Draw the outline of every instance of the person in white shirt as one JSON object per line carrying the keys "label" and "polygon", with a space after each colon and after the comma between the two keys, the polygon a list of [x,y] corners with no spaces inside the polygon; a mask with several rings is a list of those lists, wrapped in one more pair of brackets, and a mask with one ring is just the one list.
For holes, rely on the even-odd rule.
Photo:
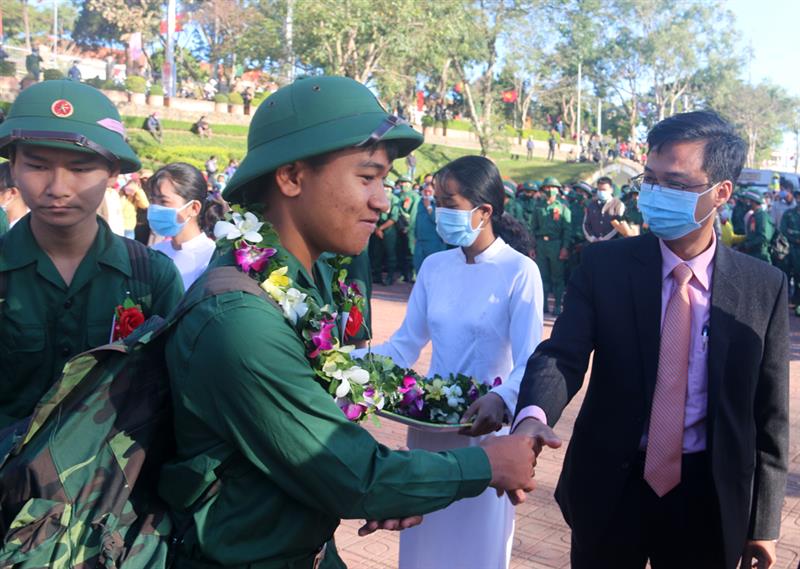
{"label": "person in white shirt", "polygon": [[9,229],[13,227],[17,222],[29,212],[29,210],[22,198],[19,190],[16,186],[11,175],[10,166],[10,162],[0,163],[0,207],[5,211],[9,225]]}
{"label": "person in white shirt", "polygon": [[177,162],[168,164],[157,171],[150,179],[148,183],[151,204],[148,209],[148,222],[152,231],[168,239],[155,243],[152,248],[164,253],[173,260],[181,275],[185,290],[201,275],[208,265],[215,249],[215,243],[209,236],[213,231],[214,224],[223,216],[226,207],[218,194],[209,194],[204,176],[198,169],[186,163]]}
{"label": "person in white shirt", "polygon": [[[466,156],[449,163],[435,175],[436,222],[438,235],[455,248],[430,255],[423,263],[409,299],[406,316],[401,326],[385,344],[371,348],[374,353],[390,356],[399,366],[412,367],[424,346],[432,341],[432,359],[428,375],[466,374],[489,384],[498,376],[503,382],[474,403],[461,420],[473,425],[458,432],[438,433],[409,429],[408,447],[437,451],[480,444],[481,436],[507,432],[503,424],[514,413],[520,383],[528,358],[542,338],[543,285],[537,265],[526,255],[515,250],[507,241],[518,243],[524,230],[504,209],[504,185],[495,164],[480,156]],[[514,508],[506,497],[499,498],[493,489],[477,497],[455,503],[444,510],[426,515],[421,525],[404,531],[400,539],[400,568],[506,569],[509,565],[514,529]]]}

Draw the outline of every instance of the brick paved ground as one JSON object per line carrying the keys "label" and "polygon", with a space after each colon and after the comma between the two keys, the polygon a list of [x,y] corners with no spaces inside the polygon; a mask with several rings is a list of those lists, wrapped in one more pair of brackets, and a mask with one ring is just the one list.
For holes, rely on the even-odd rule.
{"label": "brick paved ground", "polygon": [[[556,429],[566,444],[559,451],[546,450],[540,457],[536,471],[537,489],[517,510],[516,529],[510,569],[569,568],[569,531],[553,498],[553,493],[576,413],[582,399],[581,392],[565,411]],[[397,567],[398,545],[398,534],[394,532],[379,532],[365,538],[358,538],[356,531],[360,524],[356,521],[344,521],[335,535],[341,555],[350,569],[389,569]],[[790,456],[791,460],[787,496],[784,507],[782,534],[779,542],[777,567],[781,569],[795,569],[800,559],[800,440],[795,435],[791,440]],[[400,325],[405,311],[405,303],[410,287],[401,284],[388,288],[376,287],[373,303],[373,325],[376,342],[384,340]],[[792,315],[791,410],[791,433],[796,434],[800,425],[800,413],[796,412],[800,396],[800,320]],[[405,442],[405,427],[383,420],[381,427],[367,427],[378,440],[394,448]],[[429,348],[422,355],[415,368],[425,372],[430,360]],[[553,321],[546,318],[545,337],[549,336]]]}

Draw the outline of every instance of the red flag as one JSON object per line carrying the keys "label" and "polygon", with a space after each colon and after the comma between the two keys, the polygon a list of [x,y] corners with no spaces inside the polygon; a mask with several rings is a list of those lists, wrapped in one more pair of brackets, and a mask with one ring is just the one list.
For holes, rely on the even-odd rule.
{"label": "red flag", "polygon": [[417,99],[416,103],[418,111],[422,111],[424,104],[424,95],[423,91],[417,91]]}
{"label": "red flag", "polygon": [[502,91],[502,99],[504,103],[513,103],[517,101],[517,94],[516,90],[512,90]]}

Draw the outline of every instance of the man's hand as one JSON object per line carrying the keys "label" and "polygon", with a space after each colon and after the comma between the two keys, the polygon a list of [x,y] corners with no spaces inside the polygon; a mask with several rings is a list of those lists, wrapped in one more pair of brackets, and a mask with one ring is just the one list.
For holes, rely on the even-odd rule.
{"label": "man's hand", "polygon": [[490,433],[498,430],[502,427],[503,419],[505,415],[506,408],[504,400],[500,396],[495,393],[490,392],[473,402],[465,412],[461,419],[462,423],[472,422],[472,426],[460,429],[459,433],[463,435],[474,436],[478,436]]}
{"label": "man's hand", "polygon": [[390,519],[378,521],[374,520],[366,521],[364,525],[358,530],[358,536],[363,537],[369,535],[378,530],[399,531],[418,525],[423,521],[423,516],[412,516],[400,519]]}
{"label": "man's hand", "polygon": [[559,256],[559,260],[567,260],[569,256],[568,250],[565,248],[561,248],[560,251]]}
{"label": "man's hand", "polygon": [[[532,439],[534,452],[537,457],[545,446],[555,449],[560,447],[562,443],[561,439],[557,436],[551,428],[537,419],[531,417],[522,421],[513,431],[514,435],[523,435]],[[525,501],[525,493],[518,489],[506,492],[512,504],[517,505]]]}
{"label": "man's hand", "polygon": [[536,487],[533,480],[536,457],[533,451],[533,439],[529,437],[516,435],[491,437],[481,442],[481,446],[486,453],[490,463],[492,474],[492,478],[489,485],[495,488],[501,497],[503,491],[518,491],[521,495],[524,502],[524,494],[531,491]]}
{"label": "man's hand", "polygon": [[776,542],[772,540],[748,540],[745,546],[742,557],[741,564],[741,569],[749,569],[753,568],[762,569],[769,569],[774,565],[776,558]]}
{"label": "man's hand", "polygon": [[384,234],[382,229],[380,227],[376,227],[375,232],[376,237],[380,238],[378,239],[382,239],[384,238]]}
{"label": "man's hand", "polygon": [[527,436],[534,439],[534,451],[537,457],[545,446],[555,449],[560,448],[562,441],[549,426],[535,418],[531,417],[524,420],[514,429],[513,433]]}

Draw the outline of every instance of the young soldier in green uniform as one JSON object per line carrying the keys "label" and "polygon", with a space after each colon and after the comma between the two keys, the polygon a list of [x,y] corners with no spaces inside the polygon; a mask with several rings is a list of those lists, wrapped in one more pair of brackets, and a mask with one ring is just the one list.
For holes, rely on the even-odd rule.
{"label": "young soldier in green uniform", "polygon": [[625,206],[625,212],[623,215],[623,220],[627,222],[630,226],[639,226],[639,234],[645,234],[648,230],[647,226],[644,222],[642,214],[638,207],[639,187],[635,185],[629,188],[628,192],[624,194],[622,200]]}
{"label": "young soldier in green uniform", "polygon": [[[439,509],[458,499],[477,495],[490,484],[502,488],[529,484],[534,457],[530,441],[511,436],[491,439],[499,443],[438,453],[392,451],[376,442],[364,428],[348,421],[327,391],[317,381],[302,338],[280,310],[261,296],[232,292],[204,299],[186,314],[166,342],[166,355],[173,389],[177,458],[162,471],[161,492],[178,523],[191,516],[190,528],[177,549],[177,568],[313,568],[324,555],[321,567],[342,566],[333,547],[325,548],[342,518],[402,518]],[[278,91],[255,113],[248,141],[248,154],[223,193],[228,201],[260,212],[273,225],[280,239],[278,254],[286,259],[287,277],[321,306],[332,301],[326,276],[314,262],[322,251],[357,255],[364,247],[388,201],[381,184],[395,157],[406,155],[423,141],[420,134],[386,113],[369,89],[353,80],[337,77],[303,78]],[[218,492],[200,511],[186,511],[218,476],[221,482]],[[211,266],[235,266],[233,253],[217,258]],[[204,286],[208,271],[195,291]]]}
{"label": "young soldier in green uniform", "polygon": [[742,194],[742,199],[749,203],[751,214],[746,223],[745,241],[740,245],[740,249],[745,253],[771,264],[771,259],[769,247],[774,231],[774,225],[768,213],[763,209],[764,199],[757,190],[751,189]]}
{"label": "young soldier in green uniform", "polygon": [[[387,209],[381,212],[377,224],[376,230],[370,238],[370,258],[373,274],[373,280],[385,285],[393,284],[397,267],[397,231],[396,224],[399,218],[399,202],[393,191],[394,185],[385,180],[384,189],[388,204]],[[385,268],[386,276],[382,276]]]}
{"label": "young soldier in green uniform", "polygon": [[734,192],[735,204],[731,216],[731,221],[733,228],[733,232],[738,235],[745,235],[746,229],[744,220],[746,215],[750,208],[748,202],[743,198],[746,188],[742,188]]}
{"label": "young soldier in green uniform", "polygon": [[589,184],[585,182],[578,182],[572,185],[572,190],[569,196],[569,204],[571,223],[571,245],[565,273],[565,282],[568,282],[571,272],[576,269],[580,263],[581,251],[586,243],[583,227],[586,205],[591,199],[593,190]]}
{"label": "young soldier in green uniform", "polygon": [[[800,209],[796,206],[785,211],[781,218],[780,229],[781,233],[786,237],[790,245],[789,254],[786,260],[786,270],[790,279],[794,279],[794,292],[790,302],[796,305],[800,305]],[[793,191],[796,203],[800,197],[800,189],[796,189]]]}
{"label": "young soldier in green uniform", "polygon": [[110,341],[116,308],[129,297],[140,306],[145,317],[168,314],[183,294],[181,279],[172,261],[162,254],[114,234],[96,212],[109,185],[114,183],[118,174],[137,171],[141,163],[124,139],[125,132],[114,104],[99,91],[87,85],[69,81],[48,81],[25,88],[11,107],[7,120],[0,125],[0,154],[10,160],[12,176],[30,212],[5,235],[0,246],[0,331],[0,429],[29,415],[40,398],[58,378],[65,362],[76,354]]}
{"label": "young soldier in green uniform", "polygon": [[536,207],[536,199],[535,195],[539,188],[535,183],[528,181],[523,183],[521,192],[517,199],[518,203],[518,208],[521,214],[521,218],[519,220],[528,231],[532,231],[534,214]]}
{"label": "young soldier in green uniform", "polygon": [[412,256],[415,244],[415,227],[417,210],[420,197],[419,193],[412,188],[412,179],[402,175],[397,181],[400,191],[397,195],[398,213],[397,231],[398,231],[397,249],[398,269],[406,283],[410,283],[414,280],[412,273],[413,269]]}
{"label": "young soldier in green uniform", "polygon": [[554,294],[553,315],[559,315],[561,311],[561,302],[565,288],[564,273],[572,236],[571,215],[570,209],[566,207],[558,200],[559,190],[561,186],[560,182],[554,177],[547,177],[543,182],[542,189],[546,196],[545,206],[536,210],[534,221],[534,234],[536,238],[536,261],[542,276],[545,305],[545,312],[547,312],[547,297],[549,291]]}

